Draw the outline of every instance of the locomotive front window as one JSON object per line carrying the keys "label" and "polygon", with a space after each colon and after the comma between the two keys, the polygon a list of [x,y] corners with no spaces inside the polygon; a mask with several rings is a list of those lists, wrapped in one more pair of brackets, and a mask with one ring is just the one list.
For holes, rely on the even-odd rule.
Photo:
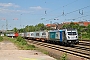
{"label": "locomotive front window", "polygon": [[77,35],[76,32],[68,32],[68,35]]}
{"label": "locomotive front window", "polygon": [[31,35],[32,36],[34,36],[33,32]]}
{"label": "locomotive front window", "polygon": [[44,33],[43,31],[42,35],[46,35],[45,31]]}
{"label": "locomotive front window", "polygon": [[56,37],[58,37],[58,34],[56,34]]}
{"label": "locomotive front window", "polygon": [[36,33],[36,36],[39,36],[39,33]]}

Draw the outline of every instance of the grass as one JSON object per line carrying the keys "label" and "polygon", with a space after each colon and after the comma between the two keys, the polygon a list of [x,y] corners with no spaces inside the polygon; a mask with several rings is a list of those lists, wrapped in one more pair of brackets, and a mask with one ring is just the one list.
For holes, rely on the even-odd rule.
{"label": "grass", "polygon": [[41,49],[37,48],[37,50],[47,55],[49,55],[49,52],[43,49]]}
{"label": "grass", "polygon": [[64,53],[61,58],[60,60],[67,60],[67,55],[68,54]]}
{"label": "grass", "polygon": [[3,37],[1,35],[0,38],[0,42],[3,41]]}
{"label": "grass", "polygon": [[36,49],[34,45],[31,45],[26,42],[26,40],[19,36],[20,37],[14,38],[4,37],[5,40],[8,40],[12,42],[17,46],[19,50],[35,50]]}

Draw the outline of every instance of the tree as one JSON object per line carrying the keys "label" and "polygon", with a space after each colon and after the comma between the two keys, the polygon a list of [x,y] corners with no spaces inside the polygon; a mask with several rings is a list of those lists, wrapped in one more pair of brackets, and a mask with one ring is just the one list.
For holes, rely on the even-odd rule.
{"label": "tree", "polygon": [[18,29],[19,31],[19,33],[21,33],[25,31],[23,27],[22,29]]}
{"label": "tree", "polygon": [[62,28],[69,28],[69,24],[64,24]]}
{"label": "tree", "polygon": [[35,26],[31,25],[33,26],[29,26],[29,32],[31,32],[35,31]]}
{"label": "tree", "polygon": [[35,31],[46,30],[47,29],[45,25],[42,23],[40,23],[34,26],[32,25],[29,26],[28,24],[25,28],[19,29],[19,32],[31,32]]}
{"label": "tree", "polygon": [[25,28],[25,32],[29,32],[29,27],[28,24]]}
{"label": "tree", "polygon": [[65,24],[64,23],[63,28],[74,28],[74,24],[75,25],[72,21],[70,24]]}
{"label": "tree", "polygon": [[87,28],[87,33],[90,33],[90,25],[88,25]]}
{"label": "tree", "polygon": [[34,27],[37,28],[34,30],[38,31],[41,30],[45,30],[46,28],[46,26],[42,23],[40,23]]}
{"label": "tree", "polygon": [[90,38],[90,25],[87,26],[87,32],[86,30],[89,40]]}
{"label": "tree", "polygon": [[16,27],[13,29],[14,33],[17,33],[18,31],[18,29]]}

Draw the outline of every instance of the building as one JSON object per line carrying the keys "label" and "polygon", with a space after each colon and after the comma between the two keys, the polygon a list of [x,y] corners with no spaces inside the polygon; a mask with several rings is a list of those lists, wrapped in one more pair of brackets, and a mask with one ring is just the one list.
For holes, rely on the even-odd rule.
{"label": "building", "polygon": [[[79,22],[73,22],[75,24],[79,24],[81,26],[88,26],[90,23],[90,22],[86,21],[81,21]],[[71,22],[65,22],[62,24],[70,24]]]}
{"label": "building", "polygon": [[61,29],[63,25],[64,24],[47,24],[46,27],[49,27],[53,29]]}
{"label": "building", "polygon": [[[47,24],[46,27],[50,27],[54,29],[62,29],[63,25],[72,23],[70,22],[63,22],[65,23],[57,24]],[[72,22],[75,24],[79,24],[81,26],[88,26],[90,23],[90,22],[86,21],[81,21],[79,22]]]}
{"label": "building", "polygon": [[49,27],[53,29],[56,29],[56,24],[46,24],[46,27]]}

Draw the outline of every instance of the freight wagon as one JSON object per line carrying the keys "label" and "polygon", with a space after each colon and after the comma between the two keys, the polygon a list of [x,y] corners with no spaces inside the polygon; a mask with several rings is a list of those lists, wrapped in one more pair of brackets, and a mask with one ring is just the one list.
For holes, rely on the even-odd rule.
{"label": "freight wagon", "polygon": [[19,35],[19,33],[7,33],[6,36],[11,37],[18,37]]}

